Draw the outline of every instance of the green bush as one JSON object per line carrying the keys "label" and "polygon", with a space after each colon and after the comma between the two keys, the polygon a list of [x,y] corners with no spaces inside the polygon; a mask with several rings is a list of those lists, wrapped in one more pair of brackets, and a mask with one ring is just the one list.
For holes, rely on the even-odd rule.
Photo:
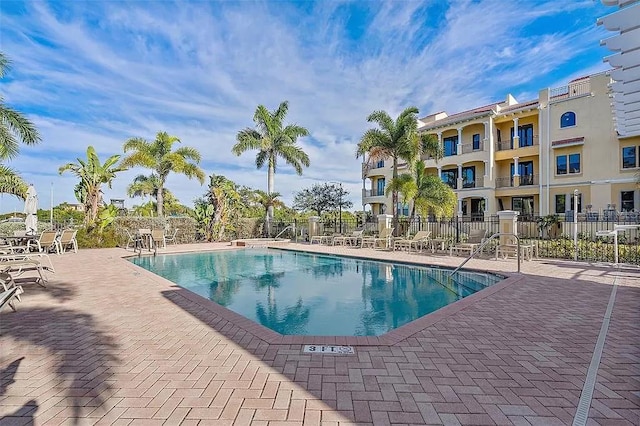
{"label": "green bush", "polygon": [[125,247],[128,240],[127,231],[133,235],[140,229],[168,229],[167,233],[172,235],[175,229],[179,229],[176,235],[176,244],[192,243],[196,241],[197,222],[192,218],[187,216],[150,217],[132,216],[121,216],[114,219],[111,226],[115,228],[116,237],[118,246]]}
{"label": "green bush", "polygon": [[118,246],[118,237],[115,229],[113,226],[105,228],[101,233],[97,227],[91,228],[85,228],[83,227],[78,230],[76,237],[79,248],[112,248]]}

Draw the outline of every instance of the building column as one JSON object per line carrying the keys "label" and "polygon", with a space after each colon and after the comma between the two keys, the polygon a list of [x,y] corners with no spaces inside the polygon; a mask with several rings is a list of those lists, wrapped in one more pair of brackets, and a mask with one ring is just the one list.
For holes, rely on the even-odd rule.
{"label": "building column", "polygon": [[442,136],[442,132],[437,132],[438,141],[438,145],[440,149],[441,149],[443,153],[444,151]]}
{"label": "building column", "polygon": [[440,179],[442,178],[442,166],[438,165],[437,168],[437,174]]}
{"label": "building column", "polygon": [[488,121],[484,121],[486,122],[483,122],[484,128],[484,135],[483,140],[486,144],[487,140],[488,142],[490,129],[490,124]]}
{"label": "building column", "polygon": [[484,203],[484,208],[483,212],[485,219],[486,221],[490,215],[489,197],[483,197]]}
{"label": "building column", "polygon": [[456,184],[456,189],[458,189],[458,190],[463,188],[462,166],[462,165],[463,164],[459,164],[457,165],[458,171],[458,176]]}
{"label": "building column", "polygon": [[458,198],[458,212],[457,214],[459,218],[462,218],[463,213],[462,210],[462,198]]}
{"label": "building column", "polygon": [[514,162],[514,166],[513,183],[513,187],[519,187],[520,182],[519,167],[519,157],[515,157],[513,158]]}
{"label": "building column", "polygon": [[519,119],[516,117],[515,116],[513,120],[514,126],[513,147],[513,148],[517,148],[519,146],[519,142],[518,127]]}
{"label": "building column", "polygon": [[462,132],[463,128],[462,127],[458,127],[460,128],[457,128],[458,134],[458,138],[457,142],[456,153],[457,155],[461,155],[462,153]]}

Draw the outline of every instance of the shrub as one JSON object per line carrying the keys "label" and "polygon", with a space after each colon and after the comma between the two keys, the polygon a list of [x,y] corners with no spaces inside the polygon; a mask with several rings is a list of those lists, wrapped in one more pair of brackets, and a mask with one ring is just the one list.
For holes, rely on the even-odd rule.
{"label": "shrub", "polygon": [[119,240],[115,229],[113,226],[105,228],[101,233],[97,227],[89,228],[82,227],[78,229],[76,236],[79,248],[110,248],[117,247]]}

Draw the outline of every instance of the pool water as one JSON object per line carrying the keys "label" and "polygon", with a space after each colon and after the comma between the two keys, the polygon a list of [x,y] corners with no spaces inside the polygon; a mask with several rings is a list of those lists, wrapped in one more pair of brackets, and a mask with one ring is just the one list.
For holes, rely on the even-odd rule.
{"label": "pool water", "polygon": [[131,258],[132,262],[185,288],[279,333],[286,335],[379,336],[495,283],[503,278],[492,274],[460,271],[453,280],[449,278],[450,270],[351,258],[264,248],[139,257]]}

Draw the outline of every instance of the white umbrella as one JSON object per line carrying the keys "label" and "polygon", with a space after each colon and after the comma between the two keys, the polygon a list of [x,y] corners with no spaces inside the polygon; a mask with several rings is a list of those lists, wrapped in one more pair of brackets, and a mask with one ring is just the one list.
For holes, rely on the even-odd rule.
{"label": "white umbrella", "polygon": [[37,233],[37,213],[38,203],[37,194],[35,189],[33,185],[29,185],[26,195],[24,211],[25,215],[26,215],[25,220],[26,229],[28,233]]}

